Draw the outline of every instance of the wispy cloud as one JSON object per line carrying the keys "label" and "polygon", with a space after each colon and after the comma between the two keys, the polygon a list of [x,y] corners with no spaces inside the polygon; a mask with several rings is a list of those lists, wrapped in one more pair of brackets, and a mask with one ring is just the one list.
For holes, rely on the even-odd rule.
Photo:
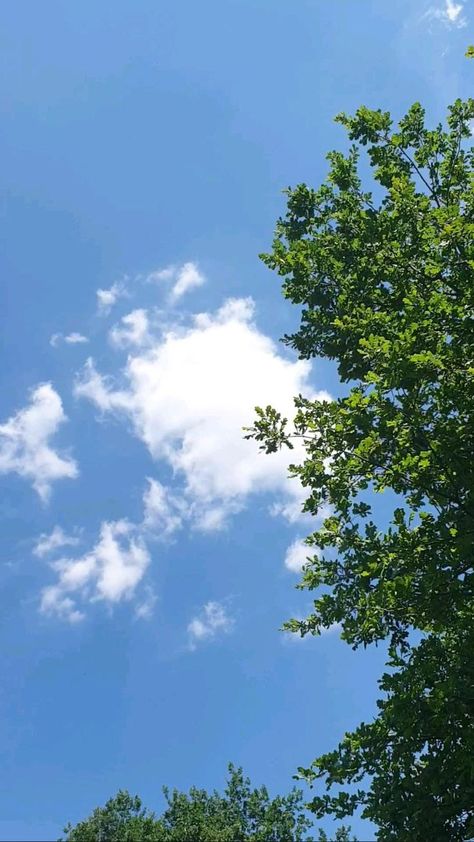
{"label": "wispy cloud", "polygon": [[162,269],[154,270],[146,275],[144,279],[145,283],[159,283],[171,281],[176,275],[177,269],[175,265],[171,265]]}
{"label": "wispy cloud", "polygon": [[68,456],[60,454],[50,446],[50,440],[56,433],[58,429],[67,419],[63,409],[61,398],[49,382],[38,386],[32,391],[29,404],[10,418],[6,423],[0,425],[0,474],[15,473],[31,482],[34,488],[44,502],[49,498],[52,483],[60,479],[77,477],[79,472],[76,461]]}
{"label": "wispy cloud", "polygon": [[131,398],[128,392],[124,390],[120,391],[113,388],[113,379],[102,376],[96,369],[92,358],[88,358],[82,370],[80,377],[76,379],[74,390],[76,397],[82,397],[88,399],[98,407],[102,413],[119,411],[131,413],[132,409]]}
{"label": "wispy cloud", "polygon": [[143,496],[144,509],[143,530],[159,537],[167,537],[179,529],[186,514],[186,503],[171,492],[157,480],[148,478],[148,485]]}
{"label": "wispy cloud", "polygon": [[96,292],[98,313],[101,315],[108,315],[118,299],[127,295],[125,287],[123,283],[116,282],[109,289],[98,289]]}
{"label": "wispy cloud", "polygon": [[148,318],[146,310],[142,309],[137,309],[122,317],[120,325],[115,325],[109,332],[109,338],[112,344],[119,348],[124,348],[134,346],[140,346],[146,343],[148,338]]}
{"label": "wispy cloud", "polygon": [[205,278],[194,263],[188,262],[181,267],[177,273],[176,280],[173,286],[170,295],[174,302],[191,289],[201,286],[205,282]]}
{"label": "wispy cloud", "polygon": [[41,534],[34,547],[33,554],[41,558],[65,546],[76,546],[79,542],[79,538],[76,536],[68,536],[60,526],[55,526],[50,534]]}
{"label": "wispy cloud", "polygon": [[220,634],[229,633],[234,625],[234,620],[228,614],[224,606],[218,602],[211,601],[204,605],[202,609],[197,616],[192,619],[188,625],[189,647],[191,650],[195,650],[198,644],[206,641],[210,641]]}
{"label": "wispy cloud", "polygon": [[50,563],[51,568],[56,571],[58,578],[56,583],[43,589],[41,596],[41,611],[46,614],[53,614],[74,623],[84,619],[84,608],[86,604],[100,600],[112,605],[132,598],[150,563],[150,556],[142,538],[133,524],[126,520],[102,522],[99,539],[90,552],[75,558],[66,557]]}
{"label": "wispy cloud", "polygon": [[146,276],[145,281],[152,283],[173,283],[169,294],[170,303],[174,303],[190,290],[199,287],[207,281],[195,262],[187,262],[180,266],[171,265],[162,269],[153,271]]}
{"label": "wispy cloud", "polygon": [[463,15],[464,7],[464,3],[460,2],[458,3],[453,0],[445,0],[441,6],[430,6],[423,17],[428,18],[436,19],[440,21],[449,28],[464,28],[467,24],[467,18]]}
{"label": "wispy cloud", "polygon": [[140,619],[148,620],[153,616],[154,608],[157,601],[157,597],[152,588],[148,586],[146,589],[143,599],[136,605],[135,612],[135,616]]}
{"label": "wispy cloud", "polygon": [[57,347],[61,343],[72,344],[70,345],[79,344],[84,344],[89,342],[89,338],[77,332],[72,332],[72,333],[65,335],[61,333],[56,333],[51,336],[50,341],[50,345],[53,347]]}

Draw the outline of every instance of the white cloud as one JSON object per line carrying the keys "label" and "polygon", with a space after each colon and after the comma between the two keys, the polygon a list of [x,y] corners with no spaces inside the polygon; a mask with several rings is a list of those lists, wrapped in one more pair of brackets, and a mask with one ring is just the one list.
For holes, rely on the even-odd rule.
{"label": "white cloud", "polygon": [[293,451],[284,450],[269,456],[259,453],[255,442],[243,440],[242,427],[253,422],[255,405],[272,404],[290,418],[294,415],[293,395],[303,393],[308,397],[331,398],[325,393],[315,393],[309,384],[310,362],[300,360],[293,361],[281,356],[275,343],[259,331],[253,320],[254,305],[251,299],[228,299],[216,313],[197,314],[189,327],[168,326],[146,349],[129,355],[123,374],[124,386],[119,388],[97,372],[92,361],[88,362],[76,385],[76,394],[89,399],[103,411],[124,414],[131,419],[136,434],[148,448],[153,458],[167,461],[177,478],[181,478],[189,513],[196,527],[205,529],[222,528],[227,517],[245,506],[249,495],[255,492],[270,492],[279,496],[282,514],[293,520],[297,518],[305,495],[298,480],[287,481],[288,464],[303,460],[304,450],[298,440]]}
{"label": "white cloud", "polygon": [[456,3],[451,0],[446,0],[445,5],[444,15],[448,22],[454,25],[461,27],[466,25],[466,20],[460,17],[463,10],[463,3]]}
{"label": "white cloud", "polygon": [[140,346],[146,343],[148,336],[148,319],[147,312],[143,309],[137,309],[124,316],[121,320],[121,326],[116,325],[110,330],[109,335],[111,343],[117,347],[122,348],[133,346]]}
{"label": "white cloud", "polygon": [[135,611],[135,616],[140,619],[149,619],[153,614],[154,607],[156,603],[157,598],[152,588],[147,587],[145,596],[141,602],[136,606]]}
{"label": "white cloud", "polygon": [[228,615],[224,607],[221,603],[211,601],[204,605],[199,615],[193,618],[188,625],[187,629],[189,637],[189,646],[193,651],[196,647],[197,643],[212,639],[216,637],[218,633],[228,633],[232,628],[234,624],[234,620]]}
{"label": "white cloud", "polygon": [[288,522],[293,524],[302,521],[310,522],[313,516],[309,514],[302,515],[302,507],[308,495],[307,490],[298,482],[293,481],[288,490],[288,497],[272,504],[270,508],[270,513],[274,516],[283,516]]}
{"label": "white cloud", "polygon": [[303,539],[298,538],[287,549],[284,562],[287,569],[292,572],[299,573],[301,572],[303,565],[308,564],[308,558],[310,558],[316,554],[314,549],[305,544]]}
{"label": "white cloud", "polygon": [[442,7],[430,7],[424,16],[430,18],[435,18],[439,20],[449,27],[463,28],[467,24],[467,20],[462,14],[464,7],[464,3],[457,3],[452,0],[445,0],[445,1]]}
{"label": "white cloud", "polygon": [[99,289],[96,291],[98,311],[100,315],[107,315],[115,304],[118,299],[126,295],[126,291],[123,284],[115,282],[109,289]]}
{"label": "white cloud", "polygon": [[99,374],[96,370],[92,358],[88,358],[84,366],[81,378],[77,380],[74,390],[76,396],[86,398],[93,402],[103,412],[107,412],[121,410],[125,412],[131,412],[133,408],[131,399],[129,395],[126,391],[121,391],[113,390],[111,381]]}
{"label": "white cloud", "polygon": [[68,344],[81,344],[88,343],[89,339],[85,336],[77,332],[72,332],[64,337],[64,342]]}
{"label": "white cloud", "polygon": [[149,273],[145,278],[145,283],[160,283],[164,281],[170,281],[175,277],[176,273],[176,268],[173,264],[160,270],[155,270]]}
{"label": "white cloud", "polygon": [[199,271],[196,265],[191,262],[187,262],[179,270],[177,274],[176,281],[171,291],[171,299],[176,300],[191,289],[200,286],[205,282],[205,278]]}
{"label": "white cloud", "polygon": [[56,333],[51,336],[50,340],[50,344],[52,347],[56,347],[62,342],[69,344],[81,344],[88,343],[89,339],[85,336],[77,332],[73,332],[65,336],[61,333]]}
{"label": "white cloud", "polygon": [[77,601],[90,602],[101,600],[113,604],[132,598],[150,563],[150,557],[145,544],[134,526],[126,520],[102,523],[98,541],[90,552],[77,558],[62,558],[50,564],[58,575],[57,583],[43,589],[41,599],[41,609],[43,613],[57,615],[72,622],[76,622],[84,617],[84,611],[78,607]]}
{"label": "white cloud", "polygon": [[210,532],[222,530],[227,526],[229,518],[232,514],[236,514],[241,510],[243,506],[242,502],[233,502],[228,500],[221,505],[203,505],[199,502],[191,505],[189,513],[194,522],[193,524],[195,528],[202,532]]}
{"label": "white cloud", "polygon": [[58,586],[50,586],[42,591],[41,608],[42,612],[49,615],[54,614],[60,618],[68,621],[72,624],[79,622],[85,618],[85,613],[77,609],[74,602],[70,597],[64,596],[64,591]]}
{"label": "white cloud", "polygon": [[190,290],[204,284],[206,279],[194,262],[187,262],[180,266],[171,265],[163,269],[154,271],[148,274],[144,281],[153,283],[174,282],[171,290],[169,294],[169,300],[173,302],[177,301],[180,297]]}
{"label": "white cloud", "polygon": [[10,418],[7,422],[0,426],[0,474],[15,473],[29,480],[43,501],[48,499],[53,481],[64,478],[74,478],[78,476],[78,468],[76,462],[68,456],[62,456],[50,446],[50,440],[56,433],[60,425],[67,420],[60,397],[49,382],[38,386],[32,391],[29,405]]}
{"label": "white cloud", "polygon": [[168,536],[177,530],[182,524],[185,506],[185,502],[181,500],[167,489],[157,480],[148,478],[148,486],[143,495],[144,510],[143,527],[146,531],[150,531],[159,536]]}
{"label": "white cloud", "polygon": [[78,537],[66,535],[60,526],[55,526],[53,530],[49,535],[44,533],[40,535],[33,550],[34,555],[42,558],[48,554],[55,551],[60,548],[66,546],[76,546],[79,542]]}

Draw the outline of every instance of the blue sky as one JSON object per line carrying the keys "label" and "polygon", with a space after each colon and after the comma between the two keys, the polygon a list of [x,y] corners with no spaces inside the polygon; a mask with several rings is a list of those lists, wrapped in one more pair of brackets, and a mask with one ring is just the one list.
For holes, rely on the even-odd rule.
{"label": "blue sky", "polygon": [[[257,259],[270,246],[275,220],[284,209],[283,188],[303,180],[316,186],[325,177],[325,153],[346,143],[332,116],[363,104],[401,113],[419,99],[435,123],[453,98],[470,93],[464,49],[473,39],[471,2],[274,0],[117,0],[113,3],[19,0],[1,8],[2,219],[0,483],[3,531],[0,729],[2,768],[0,839],[55,839],[67,820],[77,821],[121,787],[139,793],[149,807],[161,808],[161,785],[221,787],[228,760],[242,765],[255,783],[265,782],[273,792],[287,790],[296,768],[335,744],[344,731],[373,715],[382,651],[352,652],[332,630],[319,639],[296,641],[277,631],[284,620],[309,610],[309,595],[296,590],[302,538],[317,525],[300,517],[301,489],[286,477],[287,455],[265,457],[241,437],[241,424],[252,423],[254,404],[271,402],[289,412],[293,393],[337,395],[340,389],[332,366],[299,362],[277,340],[298,323],[298,310],[283,301],[277,280]],[[371,838],[370,826],[352,822],[361,839]]]}

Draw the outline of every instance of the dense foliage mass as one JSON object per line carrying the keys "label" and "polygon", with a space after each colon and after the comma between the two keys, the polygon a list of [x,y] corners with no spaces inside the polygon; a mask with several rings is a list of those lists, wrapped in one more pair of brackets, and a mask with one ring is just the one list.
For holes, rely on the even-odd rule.
{"label": "dense foliage mass", "polygon": [[[246,842],[302,842],[311,824],[303,808],[301,791],[294,789],[287,795],[271,799],[266,788],[252,789],[249,779],[243,776],[242,770],[230,765],[227,785],[223,796],[216,792],[209,794],[204,790],[192,788],[188,794],[164,790],[167,805],[165,811],[159,816],[143,808],[140,799],[122,791],[106,803],[105,807],[95,809],[91,816],[74,827],[70,825],[65,828],[66,842]],[[335,838],[340,842],[349,842],[349,830],[343,827],[337,830]],[[321,830],[317,838],[322,842],[327,842],[328,838]]]}
{"label": "dense foliage mass", "polygon": [[[449,109],[446,127],[426,128],[424,109],[415,103],[396,128],[389,114],[363,107],[353,116],[338,116],[352,143],[346,154],[331,152],[329,177],[317,191],[303,184],[288,191],[287,215],[278,222],[272,253],[262,256],[267,265],[284,277],[284,296],[302,308],[300,329],[283,340],[303,358],[324,357],[336,361],[341,382],[347,385],[344,396],[329,402],[309,401],[298,395],[293,429],[274,407],[261,408],[250,434],[268,453],[291,443],[293,435],[303,437],[305,462],[291,467],[308,491],[305,511],[315,514],[329,503],[332,513],[307,540],[309,558],[300,587],[318,592],[311,615],[286,627],[305,636],[340,622],[344,639],[355,648],[386,639],[389,647],[388,669],[379,682],[382,691],[377,718],[345,735],[338,747],[299,772],[304,780],[323,787],[311,803],[316,815],[350,816],[356,808],[377,824],[379,840],[452,842],[474,838],[474,583],[473,568],[474,500],[474,219],[473,152],[470,145],[474,100],[456,101]],[[386,526],[371,513],[376,493],[383,493],[391,518]],[[372,191],[363,187],[361,162],[369,164],[374,180]]]}

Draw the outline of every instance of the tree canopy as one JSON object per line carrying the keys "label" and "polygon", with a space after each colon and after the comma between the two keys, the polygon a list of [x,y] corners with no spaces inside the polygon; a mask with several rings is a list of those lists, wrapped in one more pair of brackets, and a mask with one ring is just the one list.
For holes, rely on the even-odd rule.
{"label": "tree canopy", "polygon": [[[346,153],[330,152],[328,177],[318,190],[303,184],[287,191],[287,214],[278,221],[272,252],[262,256],[265,263],[282,276],[284,297],[302,308],[300,329],[283,340],[303,358],[322,357],[335,361],[345,394],[331,401],[311,401],[297,395],[293,426],[273,407],[257,408],[257,419],[246,437],[255,438],[268,453],[301,438],[305,449],[304,463],[291,466],[291,475],[299,477],[308,494],[304,510],[315,515],[329,504],[331,513],[307,539],[308,559],[299,588],[317,591],[311,616],[285,624],[287,629],[306,636],[340,622],[343,639],[354,648],[387,640],[389,656],[375,719],[346,734],[336,748],[298,771],[302,779],[319,788],[310,806],[316,815],[350,816],[357,808],[377,825],[380,840],[464,840],[474,838],[474,582],[473,571],[474,497],[474,222],[473,151],[470,146],[474,100],[456,100],[449,109],[446,124],[427,129],[424,109],[416,102],[395,127],[389,113],[362,107],[352,116],[338,115],[351,143]],[[373,515],[374,495],[385,493],[388,526]],[[372,184],[366,184],[361,173],[372,174]]]}
{"label": "tree canopy", "polygon": [[[302,842],[311,824],[304,809],[302,792],[294,787],[288,795],[270,798],[266,787],[252,788],[249,780],[242,771],[231,764],[226,788],[222,795],[215,791],[211,792],[193,787],[188,794],[164,789],[166,808],[160,816],[144,808],[139,797],[122,790],[104,806],[96,808],[89,817],[75,826],[69,825],[65,828],[66,842],[233,842],[249,840],[253,842]],[[345,842],[349,839],[349,829],[342,827],[336,831],[336,839]],[[327,836],[320,831],[318,839],[326,842]]]}

